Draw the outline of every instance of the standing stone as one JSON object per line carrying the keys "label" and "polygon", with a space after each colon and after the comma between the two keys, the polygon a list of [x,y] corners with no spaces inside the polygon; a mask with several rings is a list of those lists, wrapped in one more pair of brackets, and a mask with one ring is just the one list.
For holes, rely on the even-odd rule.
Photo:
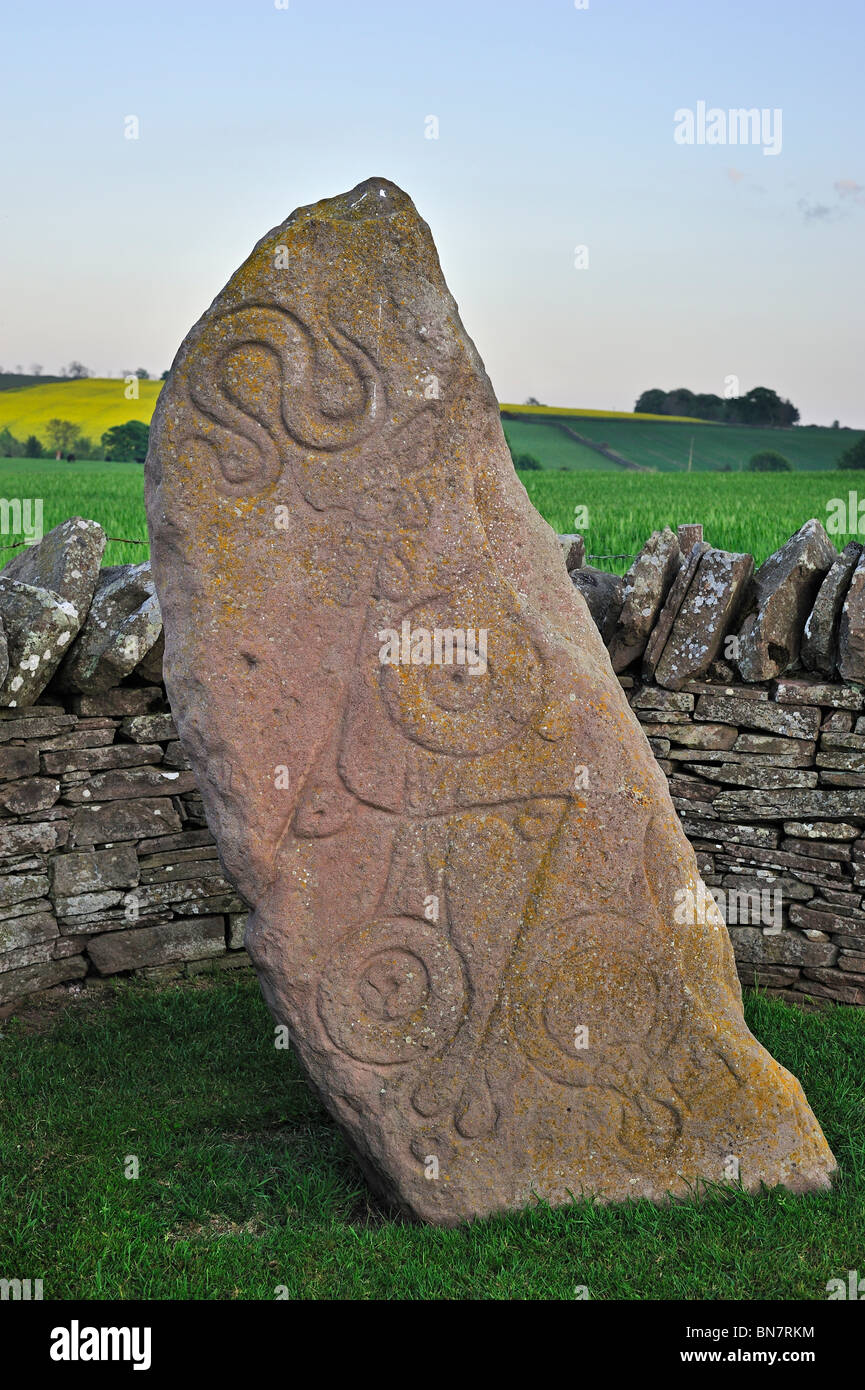
{"label": "standing stone", "polygon": [[719,652],[728,629],[736,619],[753,572],[753,557],[749,554],[712,549],[702,555],[695,575],[676,617],[655,673],[657,683],[671,690],[680,690],[686,680],[696,678],[708,671]]}
{"label": "standing stone", "polygon": [[373,1185],[411,1214],[443,1224],[590,1191],[607,1200],[687,1194],[702,1179],[724,1181],[734,1154],[745,1187],[825,1188],[835,1163],[800,1087],[747,1032],[729,939],[677,820],[666,788],[582,600],[567,577],[556,537],[529,504],[503,438],[495,394],[444,282],[429,229],[397,186],[378,179],[298,212],[265,236],[183,343],[156,408],[147,465],[147,503],[171,705],[228,872],[253,909],[245,938],[275,1020],[287,1025],[299,1061],[348,1137]]}
{"label": "standing stone", "polygon": [[820,588],[812,610],[805,623],[801,648],[802,664],[831,678],[835,671],[838,654],[837,641],[842,608],[852,576],[863,553],[863,545],[852,541],[835,560]]}
{"label": "standing stone", "polygon": [[740,675],[744,681],[762,681],[775,678],[798,660],[804,626],[824,577],[836,558],[836,553],[820,520],[812,519],[805,523],[785,545],[766,560],[755,575],[751,608],[739,632],[739,654],[737,662]]}
{"label": "standing stone", "polygon": [[838,636],[838,672],[843,679],[865,684],[865,551],[859,559],[849,584],[842,608]]}
{"label": "standing stone", "polygon": [[610,657],[615,672],[622,672],[643,654],[650,635],[681,563],[679,541],[669,527],[660,532],[654,531],[625,577],[622,594],[622,608],[610,645]]}

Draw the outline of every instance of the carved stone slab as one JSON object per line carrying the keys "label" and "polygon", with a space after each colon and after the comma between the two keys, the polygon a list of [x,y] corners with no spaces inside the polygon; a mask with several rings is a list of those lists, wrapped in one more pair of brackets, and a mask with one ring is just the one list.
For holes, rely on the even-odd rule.
{"label": "carved stone slab", "polygon": [[605,1200],[684,1193],[701,1179],[825,1187],[834,1161],[800,1087],[747,1032],[729,939],[673,811],[666,785],[621,691],[586,606],[565,571],[556,537],[532,508],[510,462],[493,390],[443,279],[430,232],[403,191],[378,178],[296,213],[262,239],[182,345],[158,404],[147,466],[147,500],[171,705],[228,872],[253,908],[246,940],[275,1020],[287,1024],[298,1058],[377,1189],[412,1214],[441,1224],[589,1191]]}

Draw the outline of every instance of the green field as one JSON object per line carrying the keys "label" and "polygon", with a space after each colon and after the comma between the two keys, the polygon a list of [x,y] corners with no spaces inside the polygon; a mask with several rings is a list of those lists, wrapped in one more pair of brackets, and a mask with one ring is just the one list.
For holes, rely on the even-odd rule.
{"label": "green field", "polygon": [[[166,987],[129,981],[86,992],[77,1004],[53,1019],[34,1005],[35,1019],[7,1020],[0,1041],[0,1270],[44,1278],[44,1299],[275,1299],[350,1299],[573,1300],[580,1285],[592,1300],[826,1300],[826,1282],[861,1267],[865,1216],[865,1010],[839,1006],[814,1015],[752,994],[745,1003],[749,1025],[776,1058],[799,1078],[841,1169],[832,1191],[799,1198],[779,1189],[753,1197],[732,1186],[701,1203],[683,1200],[662,1208],[643,1201],[603,1207],[584,1199],[556,1210],[543,1206],[449,1230],[407,1223],[375,1203],[340,1134],[303,1080],[290,1052],[275,1049],[273,1027],[253,978],[245,973],[237,983],[207,978]],[[139,1160],[138,1178],[125,1176],[130,1154]]]}
{"label": "green field", "polygon": [[[827,523],[827,504],[833,497],[846,497],[860,475],[848,472],[732,475],[704,473],[687,475],[618,473],[595,469],[578,472],[525,471],[520,476],[534,505],[557,532],[573,532],[575,506],[587,506],[590,520],[584,530],[589,554],[636,553],[653,529],[693,522],[703,523],[705,540],[719,548],[750,551],[760,563],[812,516]],[[124,463],[0,460],[0,497],[42,497],[46,531],[73,514],[100,521],[110,537],[146,541],[142,466]],[[105,564],[136,562],[147,557],[147,546],[112,543],[106,551]],[[630,561],[597,561],[599,567],[624,571]],[[840,548],[855,536],[832,535],[833,543]],[[0,553],[0,562],[6,563],[13,551]],[[11,545],[15,536],[0,540]]]}
{"label": "green field", "polygon": [[[590,467],[623,471],[619,466],[576,441],[564,431],[571,430],[596,444],[603,444],[638,466],[662,472],[687,472],[690,451],[693,442],[692,470],[699,472],[728,469],[735,471],[747,468],[748,460],[756,453],[769,448],[786,456],[795,470],[834,470],[840,455],[862,437],[865,431],[800,426],[787,429],[766,429],[639,416],[626,417],[521,412],[519,419],[505,419],[502,424],[513,451],[533,454],[545,467],[583,469]],[[595,460],[588,465],[586,455]]]}

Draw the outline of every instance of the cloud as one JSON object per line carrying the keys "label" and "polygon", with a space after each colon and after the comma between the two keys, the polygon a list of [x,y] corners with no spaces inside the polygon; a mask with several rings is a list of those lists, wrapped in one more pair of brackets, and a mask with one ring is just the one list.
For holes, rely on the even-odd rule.
{"label": "cloud", "polygon": [[834,220],[838,214],[838,208],[833,208],[825,204],[817,203],[805,198],[799,198],[797,206],[806,221],[819,221]]}
{"label": "cloud", "polygon": [[865,202],[865,186],[862,185],[851,179],[838,179],[833,186],[835,191],[841,199],[851,199],[856,202],[861,203]]}

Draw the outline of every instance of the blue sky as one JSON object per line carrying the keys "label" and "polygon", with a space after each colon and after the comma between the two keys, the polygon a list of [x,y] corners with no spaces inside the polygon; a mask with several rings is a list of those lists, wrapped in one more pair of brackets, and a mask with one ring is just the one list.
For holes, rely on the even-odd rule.
{"label": "blue sky", "polygon": [[[649,386],[724,392],[726,379],[772,386],[799,405],[804,422],[865,425],[862,289],[865,212],[862,67],[865,9],[858,0],[735,0],[718,6],[701,0],[590,0],[585,10],[568,0],[402,0],[288,0],[206,0],[20,5],[3,2],[0,101],[0,365],[39,363],[49,372],[78,357],[100,374],[167,367],[186,332],[262,234],[296,207],[381,174],[405,187],[432,228],[448,281],[501,399],[624,410]],[[755,145],[680,145],[673,139],[675,111],[708,107],[782,109],[782,151],[774,157]],[[141,123],[137,141],[123,138],[129,114]],[[574,268],[577,245],[588,246],[588,269]],[[439,119],[439,139],[424,138],[429,115]]]}

